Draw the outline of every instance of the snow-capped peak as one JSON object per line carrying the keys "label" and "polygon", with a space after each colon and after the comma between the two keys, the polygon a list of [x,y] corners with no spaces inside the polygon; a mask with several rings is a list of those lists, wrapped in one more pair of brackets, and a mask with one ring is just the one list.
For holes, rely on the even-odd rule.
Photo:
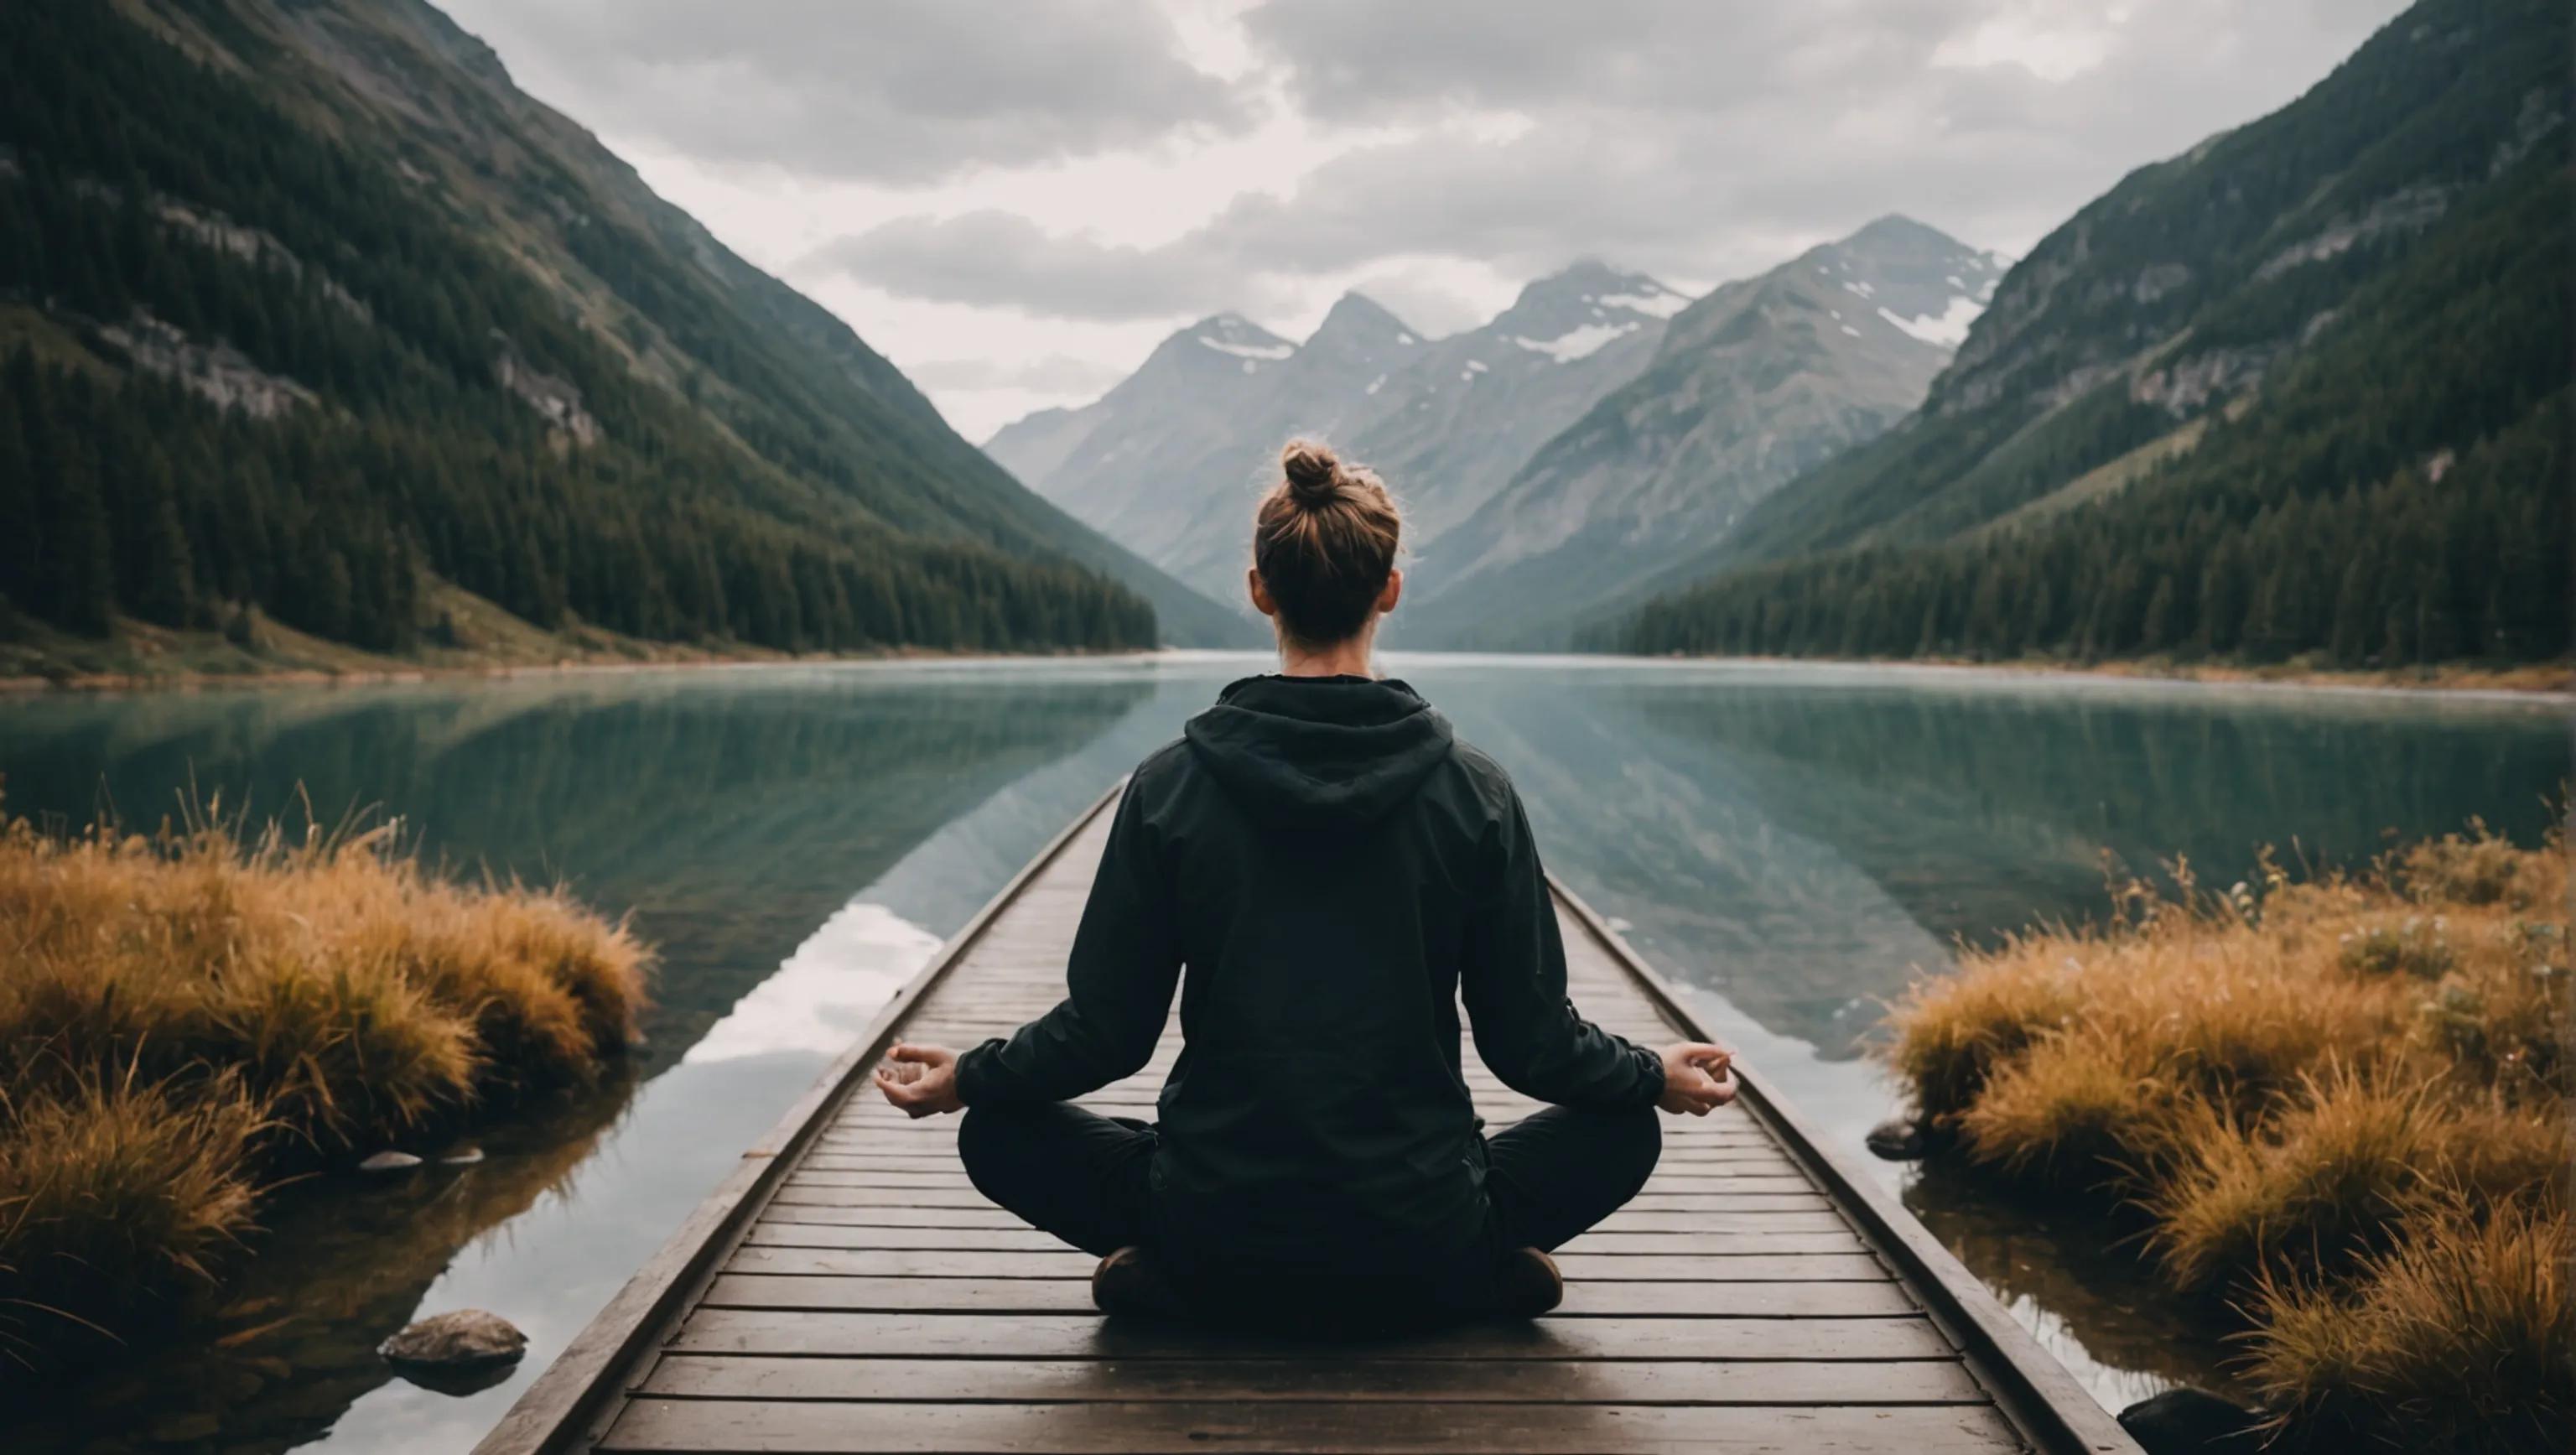
{"label": "snow-capped peak", "polygon": [[[1815,250],[1808,258],[1827,285],[1847,299],[1858,299],[1869,312],[1857,315],[1863,320],[1873,315],[1913,340],[1946,350],[1960,347],[2012,261],[1994,252],[1975,249],[1913,220],[1891,214],[1872,223],[1850,237]],[[1842,331],[1858,336],[1846,322]]]}
{"label": "snow-capped peak", "polygon": [[1296,346],[1237,314],[1226,313],[1204,320],[1188,331],[1188,335],[1205,348],[1252,363],[1258,361],[1277,362],[1295,355]]}
{"label": "snow-capped peak", "polygon": [[1546,355],[1559,364],[1566,364],[1591,355],[1618,338],[1635,330],[1640,325],[1631,321],[1618,324],[1584,324],[1552,339],[1536,340],[1517,335],[1510,336],[1510,342],[1523,349]]}
{"label": "snow-capped peak", "polygon": [[1283,360],[1295,354],[1295,346],[1284,342],[1268,345],[1235,343],[1199,334],[1196,341],[1205,347],[1223,353],[1250,360]]}
{"label": "snow-capped peak", "polygon": [[1594,301],[1605,307],[1619,308],[1657,318],[1668,319],[1689,306],[1691,299],[1648,279],[1639,279],[1644,286],[1640,291],[1601,295]]}
{"label": "snow-capped peak", "polygon": [[1955,349],[1965,341],[1970,327],[1983,310],[1983,300],[1962,295],[1953,295],[1943,313],[1906,318],[1883,306],[1877,309],[1878,315],[1903,332],[1920,341],[1945,348]]}

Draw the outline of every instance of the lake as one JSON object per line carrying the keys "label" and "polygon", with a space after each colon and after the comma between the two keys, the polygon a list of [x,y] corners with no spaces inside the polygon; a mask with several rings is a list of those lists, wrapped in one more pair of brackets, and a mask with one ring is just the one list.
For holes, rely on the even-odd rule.
{"label": "lake", "polygon": [[[397,814],[423,852],[459,870],[565,883],[601,910],[631,915],[661,953],[647,1045],[619,1083],[547,1106],[478,1140],[483,1161],[374,1179],[347,1173],[288,1191],[206,1337],[62,1392],[19,1429],[40,1450],[455,1452],[467,1449],[923,960],[1068,819],[1260,658],[1184,653],[1129,659],[763,667],[363,687],[31,698],[0,704],[0,767],[9,811],[82,823],[104,807],[145,828],[193,794],[234,809]],[[2239,878],[2267,842],[2295,864],[2357,864],[2398,839],[2484,821],[2521,842],[2538,841],[2571,766],[2564,705],[2550,700],[2195,685],[1923,669],[1397,655],[1387,660],[1517,777],[1550,867],[1593,903],[1815,1122],[1853,1148],[1893,1101],[1864,1051],[1885,1000],[1953,952],[2037,919],[2083,919],[2104,909],[2104,860],[2141,869],[2183,854],[2207,883]],[[2099,1236],[1895,1165],[1877,1164],[1928,1224],[2113,1407],[2180,1379],[2213,1379],[2222,1333],[2164,1308],[2132,1259]],[[413,1316],[463,1307],[500,1312],[530,1334],[529,1358],[504,1383],[459,1396],[394,1379],[371,1348]]]}

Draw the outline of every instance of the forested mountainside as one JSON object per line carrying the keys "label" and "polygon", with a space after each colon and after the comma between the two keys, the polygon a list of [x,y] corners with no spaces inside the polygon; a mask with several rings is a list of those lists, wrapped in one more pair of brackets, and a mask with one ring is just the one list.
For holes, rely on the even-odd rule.
{"label": "forested mountainside", "polygon": [[1670,316],[1688,301],[1651,278],[1585,261],[1528,285],[1510,308],[1480,328],[1430,343],[1377,303],[1354,293],[1341,299],[1307,341],[1296,344],[1231,313],[1204,320],[1174,334],[1132,375],[1091,406],[1039,412],[996,433],[985,449],[1041,494],[1190,584],[1224,600],[1239,600],[1254,500],[1275,479],[1279,447],[1299,434],[1328,439],[1349,458],[1376,466],[1405,501],[1409,536],[1418,550],[1493,494],[1532,450],[1646,365]]}
{"label": "forested mountainside", "polygon": [[181,628],[236,620],[249,607],[331,640],[398,652],[442,624],[424,615],[424,593],[451,582],[545,628],[579,620],[646,638],[734,641],[776,648],[1134,646],[1156,639],[1156,594],[1188,616],[1195,598],[1025,491],[948,429],[924,397],[835,318],[727,252],[577,127],[516,91],[490,52],[419,1],[20,0],[0,54],[0,583],[13,621],[99,634],[120,614]]}
{"label": "forested mountainside", "polygon": [[1715,578],[1656,600],[1602,639],[1631,650],[1867,655],[2122,656],[2165,652],[2390,666],[2465,657],[2538,659],[2567,652],[2570,254],[2566,7],[2546,0],[2422,0],[2291,106],[2129,178],[2053,233],[2013,271],[1916,418],[1781,489],[1701,569]]}
{"label": "forested mountainside", "polygon": [[1773,489],[1850,445],[1869,439],[1915,408],[2001,277],[2005,262],[1907,218],[1887,217],[1762,275],[1724,285],[1671,320],[1647,369],[1536,449],[1472,515],[1425,547],[1413,578],[1415,599],[1392,625],[1406,645],[1552,649],[1569,645],[1576,624],[1628,590],[1637,577],[1703,552]]}

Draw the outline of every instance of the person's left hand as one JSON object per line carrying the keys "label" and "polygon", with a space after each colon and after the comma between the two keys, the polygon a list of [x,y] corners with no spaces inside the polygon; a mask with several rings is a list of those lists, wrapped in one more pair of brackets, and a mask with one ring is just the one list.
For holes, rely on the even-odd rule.
{"label": "person's left hand", "polygon": [[964,1106],[958,1095],[956,1075],[957,1053],[945,1047],[899,1043],[890,1049],[887,1060],[875,1069],[874,1080],[887,1101],[915,1119],[960,1111]]}
{"label": "person's left hand", "polygon": [[1738,1086],[1730,1071],[1732,1051],[1714,1044],[1682,1042],[1663,1048],[1660,1053],[1665,1073],[1665,1091],[1657,1106],[1669,1114],[1703,1116],[1734,1101]]}

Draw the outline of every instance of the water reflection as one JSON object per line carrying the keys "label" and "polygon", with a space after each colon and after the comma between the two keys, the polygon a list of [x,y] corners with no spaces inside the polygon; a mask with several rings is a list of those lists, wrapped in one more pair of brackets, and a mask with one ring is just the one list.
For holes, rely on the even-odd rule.
{"label": "water reflection", "polygon": [[785,1052],[834,1057],[862,1035],[884,1004],[939,949],[941,938],[878,903],[852,902],[834,913],[767,978],[754,987],[683,1054],[684,1063],[703,1063]]}
{"label": "water reflection", "polygon": [[2040,1340],[2115,1410],[2177,1383],[2226,1391],[2234,1383],[2232,1327],[2217,1308],[2203,1301],[2178,1299],[2155,1279],[2131,1228],[2108,1228],[2102,1219],[2010,1198],[1946,1165],[1925,1168],[1903,1191],[1903,1202]]}
{"label": "water reflection", "polygon": [[[0,707],[0,763],[12,808],[84,817],[102,797],[147,820],[188,784],[275,806],[300,782],[327,814],[365,802],[405,816],[435,855],[569,882],[595,905],[633,913],[664,954],[642,1080],[494,1134],[486,1163],[389,1184],[331,1182],[285,1203],[215,1333],[55,1400],[32,1448],[278,1450],[321,1433],[334,1453],[465,1449],[930,952],[1072,815],[1257,659],[1184,657],[1146,661],[775,669],[392,688],[38,700]],[[2569,761],[2553,707],[1999,680],[1881,671],[1422,658],[1393,662],[1518,778],[1551,867],[1597,905],[1826,1131],[1854,1145],[1890,1100],[1863,1047],[1883,1000],[1951,950],[2038,916],[2080,918],[2101,906],[2100,850],[2142,865],[2177,851],[2230,875],[2267,839],[2347,862],[2372,853],[2385,830],[2437,832],[2478,813],[2528,841]],[[1929,1179],[1903,1190],[1920,1215],[2111,1401],[2210,1369],[2214,1334],[2158,1300],[2127,1252],[1967,1188]],[[529,1360],[508,1382],[461,1399],[388,1379],[371,1346],[412,1316],[459,1307],[489,1307],[530,1332]]]}
{"label": "water reflection", "polygon": [[168,812],[185,789],[274,812],[302,791],[325,820],[368,806],[404,816],[433,856],[543,880],[563,878],[587,901],[612,913],[630,911],[661,953],[646,1070],[672,1063],[829,915],[928,836],[1014,780],[1096,738],[1153,691],[1140,675],[1072,666],[1003,676],[937,669],[809,669],[511,681],[483,684],[36,701],[10,705],[1,760],[11,809],[79,818],[107,802],[138,823]]}
{"label": "water reflection", "polygon": [[385,1178],[342,1172],[287,1191],[263,1218],[267,1230],[225,1284],[225,1301],[190,1339],[14,1411],[8,1449],[110,1451],[139,1447],[282,1451],[322,1435],[358,1399],[395,1378],[373,1346],[412,1318],[425,1290],[478,1238],[541,1205],[573,1198],[588,1161],[633,1088],[629,1079],[535,1108],[474,1146],[483,1158],[467,1166],[437,1163]]}
{"label": "water reflection", "polygon": [[1755,679],[1714,688],[1640,687],[1632,700],[1656,729],[1709,742],[1737,764],[1767,817],[1833,845],[1937,937],[1983,941],[2038,918],[2080,919],[2102,907],[2102,851],[2134,873],[2184,855],[2219,886],[2248,873],[2266,843],[2295,864],[2359,866],[2392,841],[2457,830],[2472,812],[2523,843],[2535,842],[2549,821],[2547,798],[2568,773],[2565,729],[2550,707],[2252,689],[2179,691],[2126,682],[2020,684],[1888,676],[1784,691]]}

